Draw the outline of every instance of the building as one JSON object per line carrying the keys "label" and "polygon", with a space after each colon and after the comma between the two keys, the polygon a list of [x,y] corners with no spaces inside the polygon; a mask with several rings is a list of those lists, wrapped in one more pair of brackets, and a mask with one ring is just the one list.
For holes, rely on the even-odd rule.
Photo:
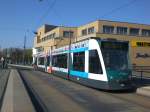
{"label": "building", "polygon": [[71,43],[82,40],[87,38],[94,37],[106,39],[113,39],[129,41],[129,46],[130,54],[131,64],[139,66],[150,66],[150,25],[139,24],[135,23],[119,22],[114,21],[102,20],[98,20],[78,27],[70,27],[58,26],[48,25],[44,25],[37,30],[37,34],[34,40],[34,50],[41,51],[43,51],[45,54],[54,49],[65,45],[68,45],[70,41],[70,36],[71,38]]}

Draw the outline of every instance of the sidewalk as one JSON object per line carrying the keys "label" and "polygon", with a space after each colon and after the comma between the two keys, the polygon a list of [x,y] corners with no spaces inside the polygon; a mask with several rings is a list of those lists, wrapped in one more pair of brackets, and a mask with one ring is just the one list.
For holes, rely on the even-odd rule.
{"label": "sidewalk", "polygon": [[150,86],[145,86],[147,87],[141,87],[136,90],[136,93],[144,96],[150,97]]}
{"label": "sidewalk", "polygon": [[134,78],[133,80],[135,84],[135,85],[137,88],[136,93],[144,96],[150,97],[150,78],[141,78],[143,79],[138,78]]}
{"label": "sidewalk", "polygon": [[11,70],[10,76],[9,77],[7,86],[6,91],[4,97],[3,103],[2,105],[1,112],[35,112],[34,106],[33,105],[29,97],[27,92],[26,91],[22,81],[17,71],[15,70]]}

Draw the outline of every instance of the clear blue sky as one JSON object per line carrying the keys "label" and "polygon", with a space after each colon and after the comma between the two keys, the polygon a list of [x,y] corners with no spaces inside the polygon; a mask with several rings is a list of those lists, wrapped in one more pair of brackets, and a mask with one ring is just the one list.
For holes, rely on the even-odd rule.
{"label": "clear blue sky", "polygon": [[[11,47],[23,47],[23,39],[26,32],[27,38],[27,47],[32,47],[33,45],[33,40],[34,34],[31,32],[34,31],[40,26],[45,23],[50,24],[58,25],[75,26],[79,26],[98,19],[103,19],[117,21],[130,22],[146,24],[150,24],[150,13],[149,15],[150,7],[150,0],[137,0],[129,5],[128,3],[134,0],[56,0],[55,4],[53,0],[0,0],[0,45],[2,48]],[[116,8],[120,7],[121,6],[123,7],[111,13],[108,12],[110,12]],[[38,2],[41,1],[43,2]],[[51,10],[48,9],[50,8]]]}

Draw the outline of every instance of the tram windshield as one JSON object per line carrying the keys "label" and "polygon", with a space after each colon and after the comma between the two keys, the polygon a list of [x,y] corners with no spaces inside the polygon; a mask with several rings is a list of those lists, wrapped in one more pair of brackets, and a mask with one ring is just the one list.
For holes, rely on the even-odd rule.
{"label": "tram windshield", "polygon": [[128,68],[128,43],[126,42],[118,42],[106,41],[102,41],[101,44],[101,48],[104,61],[106,68],[106,69],[121,70],[121,71],[123,70],[127,70]]}

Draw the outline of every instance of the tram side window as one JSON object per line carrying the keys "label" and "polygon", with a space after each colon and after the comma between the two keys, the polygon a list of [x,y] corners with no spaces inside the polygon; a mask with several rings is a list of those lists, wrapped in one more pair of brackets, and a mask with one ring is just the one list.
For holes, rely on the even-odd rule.
{"label": "tram side window", "polygon": [[38,64],[40,65],[44,65],[44,57],[39,57]]}
{"label": "tram side window", "polygon": [[52,63],[53,66],[56,67],[67,68],[67,54],[61,54],[53,56]]}
{"label": "tram side window", "polygon": [[104,73],[102,71],[102,69],[99,57],[97,50],[90,50],[89,53],[89,72],[91,73],[100,74]]}
{"label": "tram side window", "polygon": [[76,52],[78,53],[74,53],[73,56],[73,70],[84,72],[85,64],[85,52]]}
{"label": "tram side window", "polygon": [[46,62],[47,60],[47,66],[49,66],[50,62],[50,56],[46,57],[47,58]]}
{"label": "tram side window", "polygon": [[57,62],[58,64],[57,60],[57,56],[55,54],[52,58],[52,66],[57,67]]}
{"label": "tram side window", "polygon": [[63,68],[67,68],[67,54],[63,54],[59,55],[58,61],[59,65],[59,67]]}

